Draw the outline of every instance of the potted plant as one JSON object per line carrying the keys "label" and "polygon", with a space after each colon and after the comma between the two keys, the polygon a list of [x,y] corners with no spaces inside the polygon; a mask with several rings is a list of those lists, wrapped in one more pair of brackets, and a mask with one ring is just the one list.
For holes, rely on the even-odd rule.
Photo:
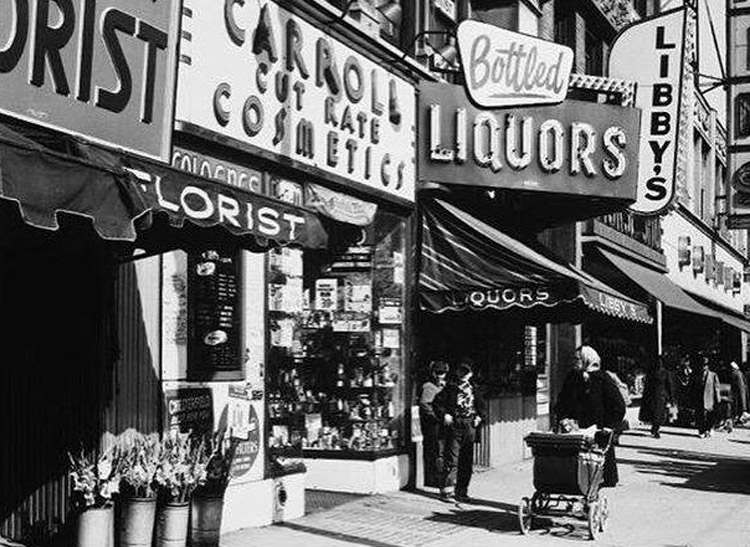
{"label": "potted plant", "polygon": [[224,502],[224,495],[229,482],[232,463],[236,452],[237,443],[233,441],[226,430],[222,430],[215,433],[206,443],[208,456],[206,481],[196,489],[191,505],[190,545],[194,547],[217,547],[219,543]]}
{"label": "potted plant", "polygon": [[121,481],[120,486],[118,535],[120,547],[151,547],[157,502],[155,476],[161,453],[161,444],[158,434],[145,435],[134,430],[128,430],[119,437],[118,442],[121,459]]}
{"label": "potted plant", "polygon": [[184,547],[187,541],[190,500],[195,489],[206,481],[208,458],[204,441],[193,439],[189,433],[182,433],[172,430],[162,436],[160,456],[155,475],[159,500],[156,523],[156,547]]}
{"label": "potted plant", "polygon": [[72,499],[75,509],[79,512],[76,547],[114,547],[113,509],[114,505],[113,496],[119,491],[120,475],[118,447],[114,446],[98,454],[83,450],[77,455],[68,454],[71,467],[69,473],[72,480],[73,492]]}

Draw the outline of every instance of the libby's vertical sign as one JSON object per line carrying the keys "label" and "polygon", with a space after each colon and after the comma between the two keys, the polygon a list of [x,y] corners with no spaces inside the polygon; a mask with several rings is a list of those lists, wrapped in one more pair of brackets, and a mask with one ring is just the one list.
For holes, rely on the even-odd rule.
{"label": "libby's vertical sign", "polygon": [[629,209],[642,214],[658,214],[664,212],[675,196],[680,121],[687,13],[686,8],[679,8],[635,23],[624,29],[616,38],[611,50],[609,62],[609,73],[611,77],[637,82],[638,88],[636,104],[642,111],[637,200]]}

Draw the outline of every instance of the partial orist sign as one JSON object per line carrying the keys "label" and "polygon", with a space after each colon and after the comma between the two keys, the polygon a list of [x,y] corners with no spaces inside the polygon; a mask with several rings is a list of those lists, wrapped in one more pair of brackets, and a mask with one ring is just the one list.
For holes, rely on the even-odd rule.
{"label": "partial orist sign", "polygon": [[617,36],[610,52],[609,67],[610,76],[634,82],[638,85],[636,104],[643,111],[640,142],[638,188],[637,201],[629,208],[636,212],[644,214],[658,214],[664,212],[671,202],[675,194],[682,97],[683,70],[687,17],[685,8],[678,8],[655,17],[642,20],[629,26]]}
{"label": "partial orist sign", "polygon": [[312,183],[308,183],[305,188],[305,203],[307,207],[338,221],[360,226],[367,226],[373,223],[377,209],[377,204],[364,201],[349,195],[334,191],[320,185]]}
{"label": "partial orist sign", "polygon": [[257,193],[264,193],[264,177],[261,171],[228,161],[203,154],[193,150],[175,146],[172,153],[172,163],[173,167],[186,171],[198,176],[224,183],[228,185]]}
{"label": "partial orist sign", "polygon": [[4,44],[0,53],[0,112],[18,118],[166,162],[170,160],[170,151],[180,2],[176,0],[90,0],[82,1],[62,0],[29,2],[25,0],[0,0],[0,41]]}
{"label": "partial orist sign", "polygon": [[280,161],[336,182],[413,202],[415,182],[415,91],[411,84],[327,34],[324,25],[316,26],[269,1],[228,0],[220,3],[187,1],[182,29],[190,38],[181,51],[177,112],[178,128],[216,136],[225,144]]}
{"label": "partial orist sign", "polygon": [[631,200],[635,200],[640,111],[634,108],[566,100],[564,107],[546,106],[496,110],[477,109],[470,104],[462,87],[439,83],[422,83],[420,90],[419,122],[421,134],[424,138],[420,140],[420,179],[429,182],[453,184]]}
{"label": "partial orist sign", "polygon": [[459,50],[467,94],[478,107],[493,108],[537,104],[553,104],[562,102],[566,97],[574,56],[573,50],[566,46],[504,29],[493,25],[472,20],[465,20],[459,26],[457,32]]}

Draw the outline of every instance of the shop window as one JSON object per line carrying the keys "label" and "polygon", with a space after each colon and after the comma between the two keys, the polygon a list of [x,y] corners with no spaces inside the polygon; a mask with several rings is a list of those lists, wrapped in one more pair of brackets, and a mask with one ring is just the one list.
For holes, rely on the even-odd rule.
{"label": "shop window", "polygon": [[586,59],[585,74],[601,76],[604,72],[604,43],[599,37],[587,30],[585,36],[585,43]]}
{"label": "shop window", "polygon": [[331,222],[329,248],[324,251],[282,249],[269,253],[268,312],[270,347],[266,379],[268,403],[268,444],[271,459],[311,451],[331,453],[375,453],[400,449],[404,433],[404,283],[405,221],[400,217],[379,210],[371,226],[359,227]]}
{"label": "shop window", "polygon": [[[554,42],[568,46],[576,53],[576,37],[575,12],[570,9],[570,6],[564,6],[562,0],[556,0],[554,8]],[[577,65],[574,61],[574,67]]]}
{"label": "shop window", "polygon": [[741,93],[735,99],[735,107],[736,137],[739,138],[745,138],[750,137],[750,93]]}
{"label": "shop window", "polygon": [[227,250],[212,248],[187,252],[187,335],[188,376],[189,380],[234,380],[243,379],[243,361],[241,353],[241,323],[242,313],[239,287],[241,278],[240,253],[237,249]]}

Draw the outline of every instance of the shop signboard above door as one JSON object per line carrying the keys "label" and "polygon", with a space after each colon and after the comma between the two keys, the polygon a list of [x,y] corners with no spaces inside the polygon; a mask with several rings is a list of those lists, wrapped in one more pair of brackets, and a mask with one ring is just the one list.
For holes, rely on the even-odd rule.
{"label": "shop signboard above door", "polygon": [[633,108],[567,100],[562,107],[545,106],[505,109],[479,109],[470,104],[462,87],[445,84],[423,83],[420,89],[419,121],[421,134],[425,136],[420,145],[420,179],[426,182],[618,199],[632,201],[636,196],[637,166],[640,111]]}
{"label": "shop signboard above door", "polygon": [[415,90],[411,84],[326,33],[325,26],[312,24],[270,1],[228,0],[220,3],[202,2],[193,4],[183,18],[183,29],[191,38],[182,50],[176,115],[178,129],[207,135],[239,149],[290,165],[317,176],[362,190],[413,202],[415,181]]}
{"label": "shop signboard above door", "polygon": [[170,150],[180,1],[176,0],[88,0],[84,1],[62,0],[0,0],[0,41],[4,44],[0,50],[0,111],[4,114],[166,162],[170,161]]}
{"label": "shop signboard above door", "polygon": [[457,37],[466,90],[470,99],[480,108],[493,108],[537,104],[554,104],[562,102],[565,98],[574,57],[573,49],[563,45],[500,28],[494,25],[472,20],[465,20],[458,26]]}

